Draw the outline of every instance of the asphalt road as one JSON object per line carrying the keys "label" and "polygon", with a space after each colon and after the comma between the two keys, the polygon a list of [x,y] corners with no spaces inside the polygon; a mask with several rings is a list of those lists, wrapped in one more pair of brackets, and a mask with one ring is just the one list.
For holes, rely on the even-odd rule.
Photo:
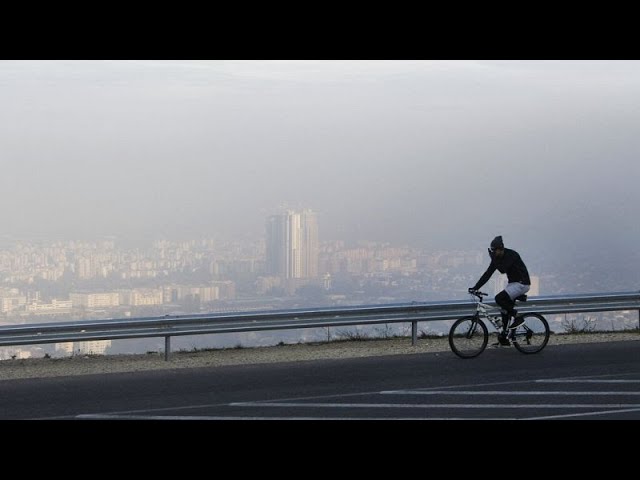
{"label": "asphalt road", "polygon": [[0,381],[0,419],[356,419],[640,419],[640,342],[608,342],[604,343],[549,346],[537,355],[524,355],[510,348],[488,350],[474,360],[460,360],[450,352],[288,363],[202,368]]}

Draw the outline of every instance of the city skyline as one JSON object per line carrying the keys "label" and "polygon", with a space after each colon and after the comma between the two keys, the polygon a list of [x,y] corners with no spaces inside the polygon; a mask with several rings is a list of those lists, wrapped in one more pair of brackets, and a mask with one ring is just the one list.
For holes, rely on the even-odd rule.
{"label": "city skyline", "polygon": [[[0,323],[7,325],[95,319],[160,316],[195,313],[228,313],[278,309],[362,305],[464,299],[467,287],[476,281],[488,263],[486,249],[433,251],[385,242],[363,241],[354,244],[344,241],[327,240],[319,242],[319,277],[315,279],[297,279],[289,285],[282,278],[271,276],[266,267],[266,235],[258,239],[242,239],[226,242],[205,238],[175,241],[157,239],[145,248],[126,248],[113,239],[89,242],[18,243],[0,248]],[[621,291],[639,280],[636,268],[629,276],[615,269],[606,270],[605,274],[579,264],[560,268],[554,264],[541,265],[523,251],[532,279],[532,295]],[[153,341],[133,340],[107,345],[51,347],[26,347],[2,349],[1,358],[26,358],[34,356],[69,354],[69,347],[76,353],[100,352],[107,348],[109,353],[143,352],[154,346]],[[490,294],[504,285],[504,275],[495,274],[485,289]],[[202,338],[198,345],[235,345],[232,339],[211,340]],[[256,336],[251,341],[262,345],[273,341],[274,335]]]}
{"label": "city skyline", "polygon": [[[267,299],[273,287],[282,287],[286,276],[273,277],[274,273],[269,267],[267,239],[219,243],[209,239],[195,239],[188,242],[155,241],[148,249],[123,249],[112,241],[91,243],[74,242],[48,245],[16,245],[13,250],[0,249],[0,279],[4,286],[0,288],[0,312],[22,311],[28,314],[67,313],[73,308],[136,307],[174,304],[189,298],[198,302],[190,307],[212,301],[236,298],[236,282],[240,281],[239,299],[257,294]],[[464,292],[459,270],[462,266],[467,284],[482,270],[487,260],[481,249],[470,251],[431,251],[387,243],[367,242],[351,245],[343,241],[323,241],[319,243],[318,262],[318,275],[315,282],[295,281],[283,293],[290,296],[306,285],[322,286],[327,291],[332,288],[331,276],[365,280],[390,285],[388,274],[417,280],[419,286],[424,275],[438,274],[437,287],[443,282],[459,285],[448,294],[454,298]],[[551,278],[568,279],[582,273],[579,264],[564,273],[548,265],[544,267],[534,261],[529,263],[534,285],[533,292],[538,295],[540,275]],[[403,298],[410,300],[434,294],[428,283],[405,292]],[[504,282],[503,276],[496,276],[494,289]],[[448,270],[454,278],[450,280],[443,276]],[[295,280],[310,280],[315,277],[300,277]],[[578,282],[577,287],[590,287]],[[529,259],[528,252],[523,252],[524,258]],[[281,216],[285,220],[292,212]],[[467,270],[472,266],[475,274]]]}

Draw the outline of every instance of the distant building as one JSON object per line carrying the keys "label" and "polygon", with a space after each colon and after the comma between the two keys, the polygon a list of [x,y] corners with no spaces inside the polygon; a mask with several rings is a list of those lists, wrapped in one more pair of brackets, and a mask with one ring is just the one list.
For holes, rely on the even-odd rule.
{"label": "distant building", "polygon": [[41,315],[65,313],[71,312],[72,308],[72,300],[58,300],[54,298],[50,303],[43,303],[38,301],[34,301],[25,305],[25,312],[32,314]]}
{"label": "distant building", "polygon": [[319,254],[318,235],[318,225],[316,213],[306,209],[299,212],[288,210],[283,213],[268,217],[266,225],[266,266],[267,274],[287,279],[293,279],[314,278],[318,276],[318,258]]}
{"label": "distant building", "polygon": [[231,281],[215,281],[211,283],[213,287],[217,288],[217,292],[218,296],[217,299],[227,300],[236,298],[236,286],[235,282]]}
{"label": "distant building", "polygon": [[507,283],[507,276],[505,275],[497,275],[499,276],[494,276],[493,283],[494,281],[494,295],[496,295],[502,291],[506,287]]}
{"label": "distant building", "polygon": [[120,294],[117,292],[106,292],[104,293],[71,293],[70,298],[74,308],[84,307],[87,308],[93,308],[116,307],[120,305]]}
{"label": "distant building", "polygon": [[100,341],[93,340],[95,341],[78,342],[74,342],[74,348],[76,352],[83,354],[104,354],[111,345],[111,340],[98,340]]}
{"label": "distant building", "polygon": [[79,278],[82,279],[87,279],[91,278],[95,276],[95,266],[92,258],[80,258],[76,261],[75,270]]}
{"label": "distant building", "polygon": [[55,351],[68,355],[77,354],[89,354],[100,355],[104,354],[111,345],[112,341],[110,340],[94,340],[90,341],[71,342],[55,343]]}
{"label": "distant building", "polygon": [[0,313],[8,313],[19,310],[24,308],[27,302],[27,299],[25,295],[9,295],[0,297]]}
{"label": "distant building", "polygon": [[146,289],[142,288],[134,289],[130,292],[129,301],[126,305],[137,306],[144,306],[161,305],[163,302],[163,290],[160,288],[156,289],[148,288]]}
{"label": "distant building", "polygon": [[107,349],[111,346],[111,340],[97,340],[92,341],[74,342],[74,352],[80,354],[88,354],[101,355],[105,353]]}
{"label": "distant building", "polygon": [[60,352],[68,354],[72,354],[73,352],[73,342],[66,342],[62,343],[56,343],[55,346],[55,350],[56,352]]}
{"label": "distant building", "polygon": [[26,349],[21,348],[17,347],[0,347],[0,360],[6,360],[14,358],[15,359],[24,359],[32,357],[32,352]]}
{"label": "distant building", "polygon": [[280,287],[282,283],[282,277],[269,276],[267,277],[258,277],[255,283],[256,288],[256,292],[261,295],[265,294],[274,288]]}
{"label": "distant building", "polygon": [[539,296],[540,294],[540,280],[539,276],[535,276],[531,275],[530,277],[531,283],[531,287],[527,295],[532,296]]}

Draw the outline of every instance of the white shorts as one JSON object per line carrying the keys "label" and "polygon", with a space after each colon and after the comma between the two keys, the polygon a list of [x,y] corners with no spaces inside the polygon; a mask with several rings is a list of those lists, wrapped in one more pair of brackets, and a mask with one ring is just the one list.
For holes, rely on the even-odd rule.
{"label": "white shorts", "polygon": [[524,294],[530,290],[530,285],[526,285],[518,282],[508,283],[504,289],[512,300],[514,300],[519,296]]}

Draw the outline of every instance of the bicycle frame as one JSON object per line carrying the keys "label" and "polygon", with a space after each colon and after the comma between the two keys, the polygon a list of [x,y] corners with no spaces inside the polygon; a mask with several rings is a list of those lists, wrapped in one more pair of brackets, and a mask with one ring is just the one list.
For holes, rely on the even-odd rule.
{"label": "bicycle frame", "polygon": [[[491,325],[495,328],[496,332],[500,334],[503,330],[502,324],[502,308],[498,306],[493,306],[483,303],[482,298],[472,295],[476,304],[476,315],[478,319],[488,320]],[[515,337],[520,337],[524,336],[528,341],[532,334],[531,329],[525,325],[523,325],[524,332],[517,332],[514,330],[507,332],[508,338],[513,341],[517,341]],[[500,324],[496,323],[500,320]],[[498,312],[496,316],[495,312]]]}
{"label": "bicycle frame", "polygon": [[484,303],[481,298],[474,296],[473,297],[476,304],[476,314],[480,319],[484,319],[488,320],[491,325],[499,332],[502,330],[502,327],[498,325],[498,321],[502,322],[501,308],[492,306]]}

